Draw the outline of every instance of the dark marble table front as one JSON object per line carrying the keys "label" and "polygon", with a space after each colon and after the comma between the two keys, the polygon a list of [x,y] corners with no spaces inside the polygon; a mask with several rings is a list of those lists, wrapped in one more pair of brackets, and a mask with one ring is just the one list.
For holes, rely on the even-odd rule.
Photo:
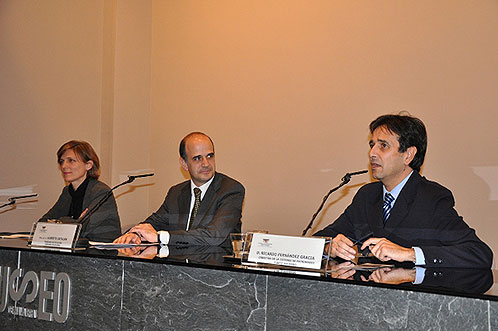
{"label": "dark marble table front", "polygon": [[[90,250],[75,252],[64,252],[30,249],[21,240],[0,240],[0,330],[272,330],[385,330],[389,329],[416,330],[498,330],[498,299],[494,282],[488,290],[478,284],[489,273],[472,277],[453,270],[426,271],[428,286],[379,284],[357,280],[347,280],[243,269],[223,257],[231,253],[221,248],[171,248],[169,257],[165,259],[149,256],[145,259],[128,257],[115,251]],[[48,272],[58,279],[70,278],[68,315],[64,321],[57,321],[53,316],[64,316],[64,281],[57,287],[54,280],[48,280],[37,289],[27,280],[29,276],[42,279]],[[20,277],[8,280],[7,274],[19,269],[23,271]],[[465,283],[473,284],[477,292],[467,291]],[[52,314],[52,320],[40,319],[40,314]],[[15,302],[8,291],[14,291],[19,300]],[[54,295],[60,300],[54,305]],[[461,278],[470,280],[462,283]],[[457,288],[450,286],[452,281]],[[35,294],[39,296],[30,301]]]}

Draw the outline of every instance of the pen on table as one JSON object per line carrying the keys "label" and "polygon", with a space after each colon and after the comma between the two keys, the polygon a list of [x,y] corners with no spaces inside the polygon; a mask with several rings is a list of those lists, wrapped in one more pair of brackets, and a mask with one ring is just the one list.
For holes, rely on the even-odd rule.
{"label": "pen on table", "polygon": [[140,238],[141,242],[143,239],[143,237],[140,233],[133,231],[128,232],[136,235]]}
{"label": "pen on table", "polygon": [[[330,257],[328,255],[324,254],[322,254],[322,260],[325,259],[329,259]],[[331,239],[325,239],[325,244],[324,246],[330,243],[331,241]]]}
{"label": "pen on table", "polygon": [[373,232],[369,232],[369,233],[357,240],[355,240],[349,237],[346,238],[351,239],[349,240],[353,241],[353,246],[356,245],[357,245],[364,242],[366,239],[370,238],[373,234]]}
{"label": "pen on table", "polygon": [[[370,232],[364,236],[363,235],[360,239],[356,240],[348,236],[345,236],[352,241],[353,241],[353,246],[363,243],[366,239],[370,238],[373,234],[373,232]],[[328,259],[329,257],[327,255],[323,254],[322,257],[322,259]],[[331,242],[331,240],[326,240],[326,244]]]}

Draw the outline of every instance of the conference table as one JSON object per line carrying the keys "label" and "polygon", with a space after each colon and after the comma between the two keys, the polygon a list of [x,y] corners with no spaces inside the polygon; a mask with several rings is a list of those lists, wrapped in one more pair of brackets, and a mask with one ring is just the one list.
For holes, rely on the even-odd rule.
{"label": "conference table", "polygon": [[498,287],[496,270],[464,269],[423,269],[424,279],[419,285],[406,280],[405,276],[414,273],[413,266],[402,265],[384,269],[376,278],[371,270],[348,269],[341,261],[335,261],[328,272],[300,272],[295,270],[264,268],[243,264],[235,258],[229,248],[200,246],[194,247],[173,246],[169,247],[148,246],[122,250],[90,248],[74,250],[57,250],[29,247],[24,239],[0,239],[0,330],[383,330],[390,329],[415,330],[498,330]]}

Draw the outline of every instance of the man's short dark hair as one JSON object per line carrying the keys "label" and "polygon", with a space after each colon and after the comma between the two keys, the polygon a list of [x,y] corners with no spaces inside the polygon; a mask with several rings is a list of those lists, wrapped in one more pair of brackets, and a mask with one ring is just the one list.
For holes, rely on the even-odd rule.
{"label": "man's short dark hair", "polygon": [[213,147],[213,153],[214,151],[214,144],[211,138],[207,135],[201,132],[191,132],[181,140],[179,147],[179,153],[183,160],[187,162],[187,157],[185,149],[186,140],[191,137],[197,135],[201,135],[206,137],[210,140]]}
{"label": "man's short dark hair", "polygon": [[408,165],[414,170],[419,171],[424,162],[427,146],[427,135],[425,126],[420,119],[407,115],[382,115],[370,123],[369,127],[371,135],[378,127],[385,127],[389,132],[397,135],[400,146],[398,151],[401,153],[405,152],[408,148],[413,146],[417,148],[417,151],[412,162]]}

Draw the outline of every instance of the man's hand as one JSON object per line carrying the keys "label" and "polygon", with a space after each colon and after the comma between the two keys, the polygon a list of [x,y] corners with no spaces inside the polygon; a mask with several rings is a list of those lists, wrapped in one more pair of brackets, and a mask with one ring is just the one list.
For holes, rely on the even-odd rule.
{"label": "man's hand", "polygon": [[158,237],[157,231],[153,228],[151,224],[147,223],[143,223],[137,225],[132,228],[125,234],[115,239],[113,243],[118,244],[141,244],[143,240],[148,242],[153,243],[157,242],[157,235]]}
{"label": "man's hand", "polygon": [[[368,280],[371,280],[377,283],[390,284],[399,284],[411,282],[415,281],[416,272],[415,269],[393,268],[395,269],[387,268],[381,268],[376,270],[370,275]],[[362,277],[363,281],[367,279],[363,279],[363,275]]]}
{"label": "man's hand", "polygon": [[152,259],[157,256],[158,249],[157,246],[145,246],[147,247],[139,246],[135,246],[133,247],[121,249],[118,249],[118,252],[127,256],[145,259]]}
{"label": "man's hand", "polygon": [[339,264],[335,261],[330,259],[329,264],[330,276],[331,278],[340,279],[348,279],[353,280],[353,275],[357,272],[355,271],[357,270],[353,269],[354,265],[352,262],[344,262]]}
{"label": "man's hand", "polygon": [[330,244],[331,246],[331,257],[339,257],[345,260],[352,260],[355,258],[356,252],[353,246],[353,242],[342,234],[338,234],[332,241]]}
{"label": "man's hand", "polygon": [[151,224],[147,223],[142,223],[135,226],[131,229],[130,228],[130,232],[134,232],[138,234],[141,238],[142,241],[146,241],[151,243],[155,243],[158,242],[158,234]]}
{"label": "man's hand", "polygon": [[139,244],[141,243],[141,239],[139,235],[137,233],[131,232],[127,232],[129,233],[124,234],[113,241],[114,244]]}
{"label": "man's hand", "polygon": [[407,261],[412,262],[416,261],[414,248],[409,248],[403,247],[394,243],[390,241],[385,238],[370,238],[365,241],[361,247],[361,251],[367,247],[368,247],[373,255],[378,259],[382,261],[395,260],[393,261],[403,262]]}
{"label": "man's hand", "polygon": [[141,247],[139,246],[130,246],[132,247],[122,248],[117,250],[119,253],[128,256],[135,256],[140,253],[141,249]]}

